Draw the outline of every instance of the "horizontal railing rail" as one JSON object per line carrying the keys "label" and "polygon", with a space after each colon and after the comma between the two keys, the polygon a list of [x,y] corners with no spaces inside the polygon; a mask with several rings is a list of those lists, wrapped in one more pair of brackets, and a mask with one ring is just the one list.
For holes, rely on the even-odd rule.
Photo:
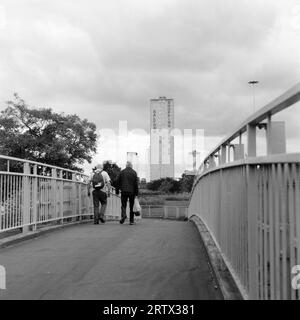
{"label": "horizontal railing rail", "polygon": [[[222,147],[227,146],[230,142],[239,137],[244,133],[258,126],[262,121],[266,119],[268,120],[269,128],[265,127],[270,131],[271,130],[270,126],[271,122],[271,117],[274,115],[298,102],[300,99],[300,83],[299,83],[279,97],[274,100],[270,103],[256,112],[247,119],[230,134],[226,137],[215,147],[210,151],[203,161],[204,163],[210,160],[212,156],[221,151]],[[247,139],[251,139],[249,149],[249,156],[256,156],[255,148],[257,144],[253,145],[253,141],[256,136],[251,132],[249,138]],[[272,135],[267,136],[267,140],[272,140]]]}
{"label": "horizontal railing rail", "polygon": [[145,218],[152,218],[173,219],[178,219],[176,220],[188,218],[187,217],[188,213],[187,208],[186,206],[179,206],[159,205],[141,205],[142,211],[142,217]]}
{"label": "horizontal railing rail", "polygon": [[[300,264],[300,154],[286,154],[285,123],[272,120],[273,115],[296,103],[300,100],[300,83],[250,117],[208,153],[200,167],[194,182],[188,209],[188,217],[196,216],[200,218],[210,232],[236,282],[245,298],[256,299],[300,299],[300,293],[293,285],[293,268]],[[257,129],[266,129],[267,156],[257,156]],[[246,141],[243,140],[246,133]],[[237,138],[238,142],[234,143]]]}

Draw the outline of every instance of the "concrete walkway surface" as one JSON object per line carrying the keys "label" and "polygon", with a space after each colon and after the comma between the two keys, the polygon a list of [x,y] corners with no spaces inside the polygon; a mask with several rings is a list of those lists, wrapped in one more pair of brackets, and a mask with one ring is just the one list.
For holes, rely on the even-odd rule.
{"label": "concrete walkway surface", "polygon": [[223,299],[220,290],[216,287],[216,283],[210,268],[200,236],[194,225],[190,222],[144,219],[135,225],[131,226],[126,223],[122,226],[117,222],[108,222],[102,225],[85,224],[58,230],[34,239],[23,242],[0,250],[0,264],[5,267],[7,275],[7,290],[0,290],[0,299],[68,299],[117,300],[160,299],[164,300],[207,299]]}

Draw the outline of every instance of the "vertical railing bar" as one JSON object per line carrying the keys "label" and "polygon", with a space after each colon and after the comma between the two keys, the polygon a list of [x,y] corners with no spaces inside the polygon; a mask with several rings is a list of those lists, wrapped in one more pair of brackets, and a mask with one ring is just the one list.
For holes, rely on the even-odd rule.
{"label": "vertical railing bar", "polygon": [[21,190],[20,190],[22,182],[23,177],[21,176],[19,176],[18,179],[18,186],[17,184],[18,190],[18,197],[17,195],[18,203],[18,213],[16,219],[17,219],[16,224],[16,226],[19,226],[20,217],[22,213],[21,200]]}
{"label": "vertical railing bar", "polygon": [[296,184],[296,175],[295,164],[291,164],[291,169],[288,174],[288,179],[290,187],[289,189],[288,196],[289,210],[288,214],[289,220],[289,256],[290,262],[288,268],[289,272],[288,283],[287,282],[288,290],[288,299],[296,300],[296,291],[292,288],[291,283],[291,278],[290,273],[292,269],[296,264],[295,249],[295,242],[296,238],[295,227],[296,227],[295,222],[295,195],[296,185],[294,187],[294,183]]}
{"label": "vertical railing bar", "polygon": [[286,300],[287,298],[287,280],[288,282],[287,275],[287,248],[288,244],[287,239],[287,225],[288,209],[289,211],[288,204],[288,189],[292,187],[289,185],[288,173],[289,169],[289,165],[285,163],[284,167],[283,178],[283,191],[282,198],[281,217],[281,221],[282,243],[282,291],[283,289],[282,295],[282,299]]}
{"label": "vertical railing bar", "polygon": [[14,208],[12,220],[12,227],[15,227],[15,219],[17,212],[17,202],[16,204],[17,199],[16,194],[17,196],[16,188],[16,184],[17,176],[14,176],[13,179],[14,180],[13,185],[13,194],[14,204]]}
{"label": "vertical railing bar", "polygon": [[3,221],[5,212],[5,210],[2,199],[3,199],[3,176],[4,175],[0,174],[0,211],[1,209],[0,216],[0,230],[4,229],[2,227],[2,225]]}
{"label": "vertical railing bar", "polygon": [[11,174],[9,177],[9,203],[10,207],[9,216],[9,228],[13,227],[12,226],[12,222],[13,208],[13,194],[12,196],[13,190],[12,192],[13,188],[13,177]]}
{"label": "vertical railing bar", "polygon": [[7,229],[9,227],[8,222],[9,209],[8,202],[9,190],[8,192],[9,188],[9,174],[6,175],[6,180],[5,197],[5,206],[6,210],[5,215],[5,229]]}
{"label": "vertical railing bar", "polygon": [[276,171],[275,164],[271,164],[271,177],[273,189],[272,192],[269,192],[270,214],[269,232],[270,236],[269,240],[270,242],[270,299],[273,300],[275,299],[275,257],[274,236],[274,203],[275,199],[279,196],[278,188],[278,184],[276,182]]}
{"label": "vertical railing bar", "polygon": [[263,177],[264,182],[263,197],[263,282],[262,287],[263,285],[263,299],[267,300],[268,298],[267,294],[268,290],[268,268],[267,264],[268,262],[267,241],[267,225],[268,203],[268,194],[270,186],[269,187],[268,180],[268,170],[266,166],[265,165]]}
{"label": "vertical railing bar", "polygon": [[260,187],[261,185],[260,202],[259,221],[259,249],[260,247],[259,256],[259,279],[260,295],[260,299],[264,299],[263,288],[263,283],[264,285],[263,278],[263,217],[264,211],[263,213],[264,205],[263,201],[264,193],[264,167],[260,175],[260,182],[261,180]]}
{"label": "vertical railing bar", "polygon": [[[276,263],[275,265],[276,271],[275,276],[276,282],[276,300],[279,300],[281,296],[280,279],[281,268],[280,257],[280,224],[279,217],[280,211],[281,197],[277,197],[275,200],[275,212],[274,210],[275,216],[275,259]],[[281,164],[277,164],[277,182],[279,186],[282,186]],[[280,195],[282,191],[280,187]]]}
{"label": "vertical railing bar", "polygon": [[37,185],[37,164],[33,165],[33,169],[32,186],[32,193],[33,191],[32,200],[32,208],[33,222],[32,220],[33,225],[32,226],[33,230],[36,230],[37,226],[37,198],[38,194]]}
{"label": "vertical railing bar", "polygon": [[[300,266],[300,168],[299,164],[297,164],[297,168],[295,168],[295,194],[295,217],[296,237],[297,235],[296,241],[297,253],[296,260],[297,258],[296,264]],[[300,295],[299,291],[295,293],[298,295],[298,300],[300,300]]]}

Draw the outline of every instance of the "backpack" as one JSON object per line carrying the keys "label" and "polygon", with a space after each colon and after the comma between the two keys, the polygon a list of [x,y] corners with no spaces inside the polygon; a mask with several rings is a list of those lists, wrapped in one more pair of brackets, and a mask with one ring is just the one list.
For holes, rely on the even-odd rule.
{"label": "backpack", "polygon": [[92,180],[91,180],[93,187],[93,188],[102,189],[104,186],[104,180],[102,175],[101,172],[96,172],[93,176]]}

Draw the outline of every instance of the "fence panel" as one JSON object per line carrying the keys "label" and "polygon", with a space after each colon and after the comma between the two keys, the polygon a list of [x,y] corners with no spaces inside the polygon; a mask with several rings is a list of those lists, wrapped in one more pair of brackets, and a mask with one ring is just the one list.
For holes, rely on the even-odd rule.
{"label": "fence panel", "polygon": [[[3,156],[0,156],[0,234],[10,231],[19,230],[25,232],[50,224],[64,223],[70,221],[76,221],[93,217],[93,206],[92,197],[88,197],[87,186],[88,177],[84,174],[65,169],[25,160]],[[120,198],[112,188],[109,192],[107,212],[107,219],[120,219]]]}
{"label": "fence panel", "polygon": [[172,206],[156,205],[141,205],[142,209],[142,217],[144,218],[148,218],[169,219],[179,219],[183,220],[183,219],[187,218],[187,207]]}

